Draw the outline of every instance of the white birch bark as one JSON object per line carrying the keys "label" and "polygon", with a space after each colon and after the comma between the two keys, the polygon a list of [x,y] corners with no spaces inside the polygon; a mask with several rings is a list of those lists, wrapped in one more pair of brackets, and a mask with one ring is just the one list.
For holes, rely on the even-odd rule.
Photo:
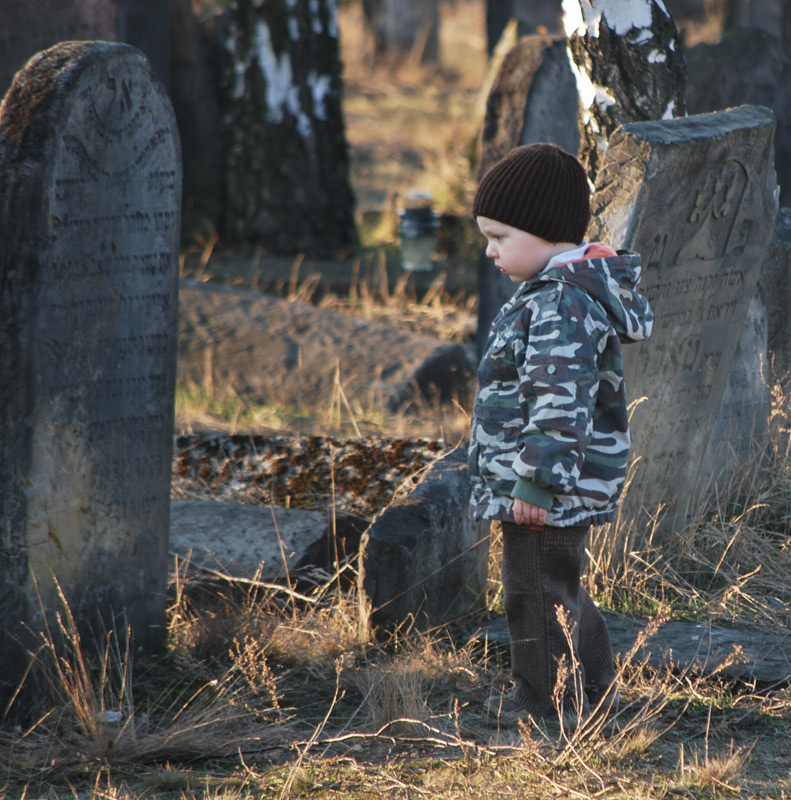
{"label": "white birch bark", "polygon": [[580,102],[581,158],[593,182],[601,155],[605,151],[610,134],[620,125],[631,122],[672,118],[684,115],[685,68],[683,55],[676,27],[662,0],[563,0],[564,25],[568,41],[569,60],[577,82]]}

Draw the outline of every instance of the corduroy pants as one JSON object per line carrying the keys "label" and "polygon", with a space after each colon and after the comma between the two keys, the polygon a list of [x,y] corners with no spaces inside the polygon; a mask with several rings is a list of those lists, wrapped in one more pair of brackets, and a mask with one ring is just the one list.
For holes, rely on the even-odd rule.
{"label": "corduroy pants", "polygon": [[514,701],[522,708],[538,716],[554,713],[553,698],[561,659],[565,656],[565,666],[571,670],[572,662],[567,638],[557,617],[556,606],[564,606],[572,634],[571,639],[580,667],[576,675],[571,671],[566,682],[564,705],[574,696],[575,679],[584,690],[583,707],[598,702],[616,677],[611,643],[605,621],[579,580],[585,565],[585,542],[589,526],[560,528],[547,526],[539,529],[507,522],[502,522],[503,543],[502,574],[505,608],[510,638],[513,678],[515,686]]}

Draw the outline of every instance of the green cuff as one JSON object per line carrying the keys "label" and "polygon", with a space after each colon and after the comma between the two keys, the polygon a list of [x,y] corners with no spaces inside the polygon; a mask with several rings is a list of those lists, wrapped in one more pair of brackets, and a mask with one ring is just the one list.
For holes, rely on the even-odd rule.
{"label": "green cuff", "polygon": [[518,477],[514,488],[511,493],[512,498],[519,499],[531,504],[547,510],[551,509],[553,500],[553,496],[551,492],[522,477]]}

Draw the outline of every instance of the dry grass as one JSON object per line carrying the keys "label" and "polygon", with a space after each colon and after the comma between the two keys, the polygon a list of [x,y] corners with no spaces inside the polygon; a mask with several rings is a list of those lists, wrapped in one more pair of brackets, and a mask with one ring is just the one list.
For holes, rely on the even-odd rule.
{"label": "dry grass", "polygon": [[[616,797],[713,796],[738,789],[750,797],[750,755],[759,747],[755,737],[791,716],[789,692],[772,690],[754,694],[692,673],[657,672],[635,659],[662,620],[657,617],[619,664],[620,707],[610,718],[594,717],[579,727],[507,728],[484,712],[484,699],[508,683],[506,659],[478,638],[459,646],[450,628],[426,633],[408,629],[387,637],[370,629],[365,608],[350,585],[331,580],[303,594],[285,585],[279,590],[254,583],[208,587],[185,580],[179,570],[171,592],[169,656],[133,670],[109,634],[96,657],[74,634],[66,606],[62,620],[71,646],[59,659],[43,703],[48,712],[26,730],[5,730],[0,742],[6,790],[12,796],[27,785],[30,796],[60,796],[72,784],[86,797],[209,797],[296,797],[308,791],[314,796],[379,797],[385,790],[399,797],[511,796],[515,789],[543,796]],[[776,746],[788,745],[785,732]]]}
{"label": "dry grass", "polygon": [[[48,679],[41,718],[24,730],[5,729],[0,741],[7,792],[56,797],[70,784],[84,785],[84,797],[169,797],[175,786],[179,797],[295,797],[308,790],[317,797],[329,796],[340,786],[345,796],[455,797],[469,793],[518,791],[586,797],[760,796],[761,780],[779,791],[784,780],[765,767],[756,780],[753,762],[759,757],[768,762],[790,744],[791,694],[786,688],[738,686],[688,671],[656,670],[636,659],[673,605],[674,613],[718,610],[719,592],[694,575],[682,581],[681,565],[662,583],[661,554],[629,550],[631,569],[612,570],[618,559],[601,557],[608,570],[603,576],[611,594],[663,609],[617,665],[621,702],[614,716],[594,716],[583,725],[509,728],[484,712],[484,700],[508,686],[507,660],[484,640],[474,638],[462,646],[452,628],[426,633],[408,629],[388,636],[370,629],[366,608],[351,582],[332,576],[308,589],[251,582],[209,586],[187,581],[185,565],[175,571],[169,611],[169,655],[140,669],[111,633],[103,638],[96,653],[86,652],[64,603],[57,634],[42,637],[40,661]],[[736,544],[730,527],[712,544],[716,513],[702,527],[710,564],[722,572]],[[215,763],[203,789],[197,791],[193,759]],[[763,537],[763,561],[772,560],[777,539]],[[787,460],[766,465],[769,476],[788,472]],[[691,533],[685,563],[700,565]],[[782,486],[752,481],[754,490],[783,493]],[[759,596],[740,606],[742,615],[754,613]],[[64,654],[53,649],[59,635],[69,643]],[[654,564],[646,579],[636,567]],[[742,582],[742,595],[756,588]],[[777,442],[788,432],[780,425]]]}
{"label": "dry grass", "polygon": [[[290,582],[276,588],[256,581],[208,585],[185,577],[184,564],[173,570],[167,652],[142,662],[131,659],[123,631],[106,633],[95,646],[80,638],[65,602],[55,629],[39,639],[40,716],[20,728],[8,720],[0,729],[0,797],[118,799],[367,798],[571,797],[652,800],[676,797],[789,797],[788,751],[791,746],[791,690],[786,686],[737,684],[679,669],[657,670],[637,657],[668,615],[754,621],[788,627],[791,598],[788,507],[791,502],[788,388],[777,388],[770,440],[759,468],[746,464],[711,509],[678,535],[678,548],[662,547],[649,536],[637,539],[627,520],[596,530],[590,545],[592,566],[586,585],[602,604],[651,616],[651,624],[617,666],[621,701],[616,713],[573,728],[507,728],[483,710],[486,698],[508,688],[508,656],[483,638],[465,639],[469,619],[432,632],[373,630],[349,569],[306,588]],[[483,74],[481,32],[445,49],[450,61],[437,71],[408,62],[401,70],[368,72],[364,43],[345,35],[344,52],[351,92],[381,104],[381,123],[374,127],[364,100],[351,98],[347,116],[360,183],[365,168],[392,179],[378,201],[387,207],[414,182],[427,187],[451,209],[469,191],[469,146],[476,122],[469,118]],[[396,420],[339,392],[319,410],[255,410],[198,396],[208,428],[299,427],[302,414],[306,427],[326,433],[398,429],[398,435],[421,433],[420,416]],[[442,291],[416,302],[405,287],[389,294],[359,285],[348,299],[329,299],[353,313],[385,315],[461,337],[475,308],[467,298],[449,303]],[[479,1],[443,5],[451,37],[483,8]],[[500,588],[495,541],[490,576],[489,611],[498,611]],[[453,70],[462,95],[445,97],[436,88]],[[444,436],[449,423],[425,409],[433,435]],[[297,282],[292,292],[312,301],[310,283]],[[453,118],[440,137],[437,119]],[[417,155],[403,147],[405,129]],[[352,6],[345,21],[359,25]],[[458,408],[459,431],[468,423]]]}
{"label": "dry grass", "polygon": [[725,621],[747,620],[771,626],[787,626],[791,620],[791,518],[787,512],[791,491],[790,409],[791,397],[785,378],[774,385],[769,436],[749,462],[736,466],[722,479],[716,494],[709,493],[697,513],[666,542],[659,542],[654,530],[635,530],[630,520],[619,519],[594,531],[590,546],[592,565],[589,587],[611,607],[653,614],[660,608],[677,609],[678,613]]}

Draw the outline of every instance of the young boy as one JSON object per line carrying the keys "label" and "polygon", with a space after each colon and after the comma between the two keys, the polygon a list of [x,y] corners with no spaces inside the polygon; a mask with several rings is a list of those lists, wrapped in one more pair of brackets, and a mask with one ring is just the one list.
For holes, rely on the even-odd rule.
{"label": "young boy", "polygon": [[[612,521],[623,488],[630,444],[620,343],[646,339],[651,333],[652,313],[647,301],[635,291],[641,271],[638,255],[583,241],[590,218],[589,185],[585,171],[576,158],[552,144],[540,143],[515,148],[483,177],[473,201],[473,214],[488,243],[486,254],[519,287],[494,320],[479,370],[469,453],[474,517],[501,521],[503,538],[502,573],[515,690],[512,696],[492,698],[493,711],[546,719],[607,704],[616,694],[613,655],[606,623],[580,582],[588,527]],[[565,607],[576,657],[582,665],[575,675],[567,642],[555,606]],[[565,688],[552,701],[560,664],[569,668]]]}

